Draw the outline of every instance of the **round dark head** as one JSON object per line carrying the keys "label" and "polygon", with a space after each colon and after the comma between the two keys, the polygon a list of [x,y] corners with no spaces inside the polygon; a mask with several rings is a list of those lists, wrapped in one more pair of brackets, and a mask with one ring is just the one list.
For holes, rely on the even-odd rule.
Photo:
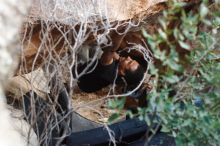
{"label": "round dark head", "polygon": [[118,71],[120,76],[124,77],[128,85],[138,85],[143,78],[145,71],[145,70],[137,61],[133,59],[128,56],[126,57],[120,57],[119,62],[119,67]]}
{"label": "round dark head", "polygon": [[126,81],[129,86],[136,86],[140,83],[144,76],[145,71],[143,67],[139,65],[136,70],[126,70],[125,73],[124,77]]}

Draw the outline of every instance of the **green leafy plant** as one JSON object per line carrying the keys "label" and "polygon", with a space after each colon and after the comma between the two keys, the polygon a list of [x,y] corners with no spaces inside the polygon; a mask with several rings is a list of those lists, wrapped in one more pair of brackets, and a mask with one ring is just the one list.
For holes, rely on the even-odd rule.
{"label": "green leafy plant", "polygon": [[124,108],[125,102],[126,101],[125,97],[123,97],[119,99],[117,98],[108,100],[108,108],[112,109],[116,109],[119,111],[114,113],[109,117],[108,121],[109,123],[113,123],[114,122],[120,118],[120,111]]}
{"label": "green leafy plant", "polygon": [[[147,30],[143,30],[143,33],[154,56],[155,62],[160,62],[158,63],[150,64],[150,74],[155,77],[152,82],[153,88],[147,96],[148,102],[148,106],[143,108],[138,108],[138,115],[141,120],[145,120],[148,125],[153,125],[153,123],[158,123],[163,126],[161,130],[175,137],[176,143],[177,146],[198,146],[202,145],[207,146],[216,146],[220,145],[220,60],[220,36],[219,32],[220,26],[220,4],[217,2],[204,0],[199,3],[194,3],[193,5],[189,5],[189,3],[174,1],[168,1],[168,9],[163,12],[163,16],[159,18],[160,27],[156,34],[148,34]],[[118,109],[122,109],[126,99],[119,99],[110,100],[109,107]],[[109,119],[110,123],[119,117],[120,113],[115,113]],[[153,120],[150,120],[152,116],[160,117]],[[127,115],[134,116],[129,110]]]}
{"label": "green leafy plant", "polygon": [[[161,25],[157,34],[151,35],[144,30],[143,33],[147,40],[156,60],[163,65],[159,66],[152,64],[150,68],[150,73],[155,76],[154,87],[148,96],[149,104],[145,112],[149,113],[155,113],[160,118],[160,122],[162,125],[162,131],[168,132],[175,137],[177,145],[190,146],[198,146],[202,145],[207,146],[216,146],[220,145],[220,72],[220,54],[219,41],[220,37],[219,33],[220,19],[220,7],[217,2],[210,5],[207,1],[203,1],[195,6],[191,10],[186,10],[187,3],[171,1],[168,4],[169,9],[163,12],[163,16],[159,21]],[[143,109],[139,110],[141,119],[143,119]]]}

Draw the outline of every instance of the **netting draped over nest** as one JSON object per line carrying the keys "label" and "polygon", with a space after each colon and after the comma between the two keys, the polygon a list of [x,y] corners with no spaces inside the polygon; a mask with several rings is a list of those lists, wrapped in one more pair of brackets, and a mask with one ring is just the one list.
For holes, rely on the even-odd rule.
{"label": "netting draped over nest", "polygon": [[91,61],[91,65],[97,58],[99,58],[102,51],[108,49],[114,51],[123,50],[127,50],[130,55],[141,58],[142,65],[148,66],[148,64],[152,59],[152,54],[151,54],[141,31],[143,28],[150,33],[154,33],[156,31],[158,22],[156,22],[157,15],[152,15],[165,8],[163,7],[156,7],[155,12],[153,8],[155,5],[167,0],[140,0],[136,1],[132,0],[38,0],[34,0],[31,8],[23,28],[21,37],[22,51],[21,55],[20,72],[18,74],[28,73],[37,69],[38,68],[43,68],[46,77],[49,80],[56,76],[56,81],[59,85],[60,79],[57,78],[66,78],[65,81],[68,81],[72,85],[73,78],[72,73],[76,74],[76,79],[83,75],[84,73],[89,72],[88,68],[78,74],[77,70],[72,70],[74,66],[76,66],[82,62],[87,62]]}
{"label": "netting draped over nest", "polygon": [[[165,1],[166,0],[33,0],[32,7],[21,32],[21,43],[22,51],[20,57],[19,73],[23,74],[31,72],[30,78],[26,79],[30,81],[30,88],[34,91],[38,90],[44,92],[50,92],[50,97],[47,93],[45,98],[48,98],[50,111],[45,114],[51,114],[52,116],[47,118],[48,121],[54,121],[54,123],[47,123],[46,127],[47,133],[40,139],[47,139],[51,131],[51,126],[55,127],[59,124],[54,117],[56,116],[57,100],[59,93],[63,90],[64,84],[62,83],[67,82],[71,90],[74,85],[72,81],[78,78],[84,74],[90,72],[89,68],[99,57],[101,52],[108,49],[115,51],[126,49],[130,56],[132,53],[144,59],[146,65],[152,60],[150,51],[145,42],[139,24],[143,19],[139,17],[135,19],[137,15],[148,10],[153,5],[157,3]],[[85,69],[81,73],[77,72],[76,66],[82,61],[87,62],[91,61]],[[42,87],[44,90],[38,87],[34,90],[35,86],[34,81],[39,85],[38,81],[43,83],[45,77],[46,83]],[[154,31],[156,27],[154,23],[153,23],[145,28],[147,30]],[[145,22],[149,24],[157,19],[150,18]],[[114,95],[114,84],[111,89],[113,94],[112,96],[118,97],[122,95]],[[38,68],[42,68],[39,72],[33,72]],[[126,96],[132,94],[130,92],[123,95]],[[41,77],[39,81],[34,76]],[[135,54],[135,50],[140,52]],[[73,72],[77,76],[73,77]],[[19,91],[23,90],[19,86]],[[68,97],[72,97],[71,92]],[[71,108],[68,113],[72,112]],[[140,83],[136,89],[140,87]],[[51,95],[54,99],[50,99]],[[44,75],[41,76],[40,72]],[[39,117],[33,117],[38,119]]]}
{"label": "netting draped over nest", "polygon": [[[27,21],[22,32],[22,42],[23,48],[21,58],[21,67],[22,73],[27,73],[39,67],[44,67],[46,70],[51,69],[51,62],[56,73],[59,72],[61,77],[64,66],[70,69],[84,58],[87,62],[89,57],[93,61],[99,56],[101,49],[108,49],[117,50],[123,43],[123,49],[129,46],[133,48],[136,44],[140,49],[140,45],[146,48],[146,46],[140,38],[141,34],[141,30],[135,30],[139,25],[141,19],[130,19],[138,14],[149,9],[149,7],[165,0],[150,1],[152,0],[127,1],[123,0],[117,1],[103,0],[84,0],[80,1],[66,0],[43,0],[37,1],[35,0],[28,16]],[[139,31],[137,34],[133,33],[127,35],[131,30]],[[137,43],[131,40],[137,40],[138,44]]]}
{"label": "netting draped over nest", "polygon": [[[43,140],[48,138],[52,129],[50,127],[55,127],[59,125],[58,119],[54,118],[58,114],[55,110],[59,105],[58,100],[59,94],[66,86],[66,82],[71,91],[68,92],[69,102],[66,106],[68,109],[67,114],[69,114],[74,111],[76,107],[70,108],[72,98],[75,93],[74,88],[78,79],[84,74],[93,71],[90,67],[100,56],[102,51],[109,50],[121,52],[124,48],[128,53],[143,57],[144,65],[151,61],[151,54],[145,42],[139,25],[143,17],[133,17],[146,10],[154,4],[164,0],[141,0],[137,1],[131,0],[121,0],[117,1],[105,0],[34,0],[32,6],[21,31],[21,43],[22,51],[20,57],[20,62],[17,74],[23,77],[27,86],[28,87],[20,88],[25,85],[20,85],[19,90],[15,90],[24,94],[31,89],[33,91],[39,96],[32,100],[37,101],[43,97],[47,102],[49,111],[44,111],[45,115],[52,115],[45,120],[49,121],[55,121],[51,123],[45,123],[47,132],[39,138]],[[107,93],[95,101],[99,102],[104,100],[108,97],[113,96],[117,97],[130,95],[132,93],[119,93],[115,90],[116,86],[114,85],[107,89],[109,93]],[[88,63],[86,68],[82,72],[78,72],[77,67],[81,63]],[[157,20],[150,18],[145,22],[150,23]],[[19,80],[12,85],[19,86],[17,83],[25,83]],[[154,23],[148,30],[154,30]],[[81,108],[86,107],[81,104],[76,108]],[[65,120],[61,119],[61,121],[69,122],[69,118]],[[88,101],[86,104],[92,103],[94,101]],[[36,121],[40,118],[40,117],[35,116]],[[135,90],[139,88],[141,84],[139,84]],[[135,49],[139,52],[135,54]],[[22,75],[27,73],[31,73],[28,75]],[[33,93],[31,98],[35,97]]]}
{"label": "netting draped over nest", "polygon": [[57,21],[68,24],[78,23],[79,22],[84,23],[82,22],[88,21],[92,22],[99,21],[104,19],[108,19],[108,21],[120,21],[130,19],[144,11],[148,10],[148,8],[149,8],[157,3],[163,2],[167,0],[34,0],[34,4],[32,6],[30,16],[33,17],[39,18],[39,17],[44,20]]}

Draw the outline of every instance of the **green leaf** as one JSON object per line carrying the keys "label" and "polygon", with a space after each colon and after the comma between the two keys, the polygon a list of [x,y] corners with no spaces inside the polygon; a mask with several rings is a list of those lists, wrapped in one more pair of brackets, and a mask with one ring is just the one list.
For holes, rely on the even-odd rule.
{"label": "green leaf", "polygon": [[185,49],[188,50],[190,50],[190,46],[186,43],[182,41],[178,41],[180,46]]}
{"label": "green leaf", "polygon": [[114,113],[109,117],[108,122],[108,123],[112,123],[119,119],[120,115],[119,113]]}
{"label": "green leaf", "polygon": [[178,136],[176,135],[178,134],[174,131],[172,131],[173,138],[174,137]]}
{"label": "green leaf", "polygon": [[112,99],[108,100],[108,107],[112,109],[123,109],[126,99],[127,98],[123,97],[119,99],[115,98],[117,99]]}
{"label": "green leaf", "polygon": [[149,119],[148,115],[145,115],[144,119],[148,126],[150,126],[152,124],[150,118]]}
{"label": "green leaf", "polygon": [[163,125],[161,130],[162,132],[166,132],[166,133],[170,132],[170,130],[167,126]]}
{"label": "green leaf", "polygon": [[200,16],[203,18],[207,15],[209,11],[207,7],[206,8],[205,4],[201,4],[200,7]]}
{"label": "green leaf", "polygon": [[180,40],[184,40],[184,37],[181,33],[178,28],[175,28],[173,32],[174,36],[177,40],[180,39]]}
{"label": "green leaf", "polygon": [[167,34],[165,32],[160,29],[158,29],[159,35],[164,39],[162,40],[167,40]]}
{"label": "green leaf", "polygon": [[168,29],[167,28],[167,27],[166,23],[164,19],[159,19],[159,21],[164,30]]}
{"label": "green leaf", "polygon": [[144,37],[148,39],[153,40],[153,37],[152,36],[148,34],[146,30],[142,29],[142,33]]}
{"label": "green leaf", "polygon": [[179,77],[175,75],[168,75],[170,76],[165,76],[164,79],[168,82],[173,84],[174,83],[180,82],[179,81]]}
{"label": "green leaf", "polygon": [[219,27],[220,23],[220,17],[217,17],[213,20],[213,25],[214,23],[215,27]]}
{"label": "green leaf", "polygon": [[151,75],[156,75],[158,72],[158,70],[153,64],[149,64],[149,70]]}

